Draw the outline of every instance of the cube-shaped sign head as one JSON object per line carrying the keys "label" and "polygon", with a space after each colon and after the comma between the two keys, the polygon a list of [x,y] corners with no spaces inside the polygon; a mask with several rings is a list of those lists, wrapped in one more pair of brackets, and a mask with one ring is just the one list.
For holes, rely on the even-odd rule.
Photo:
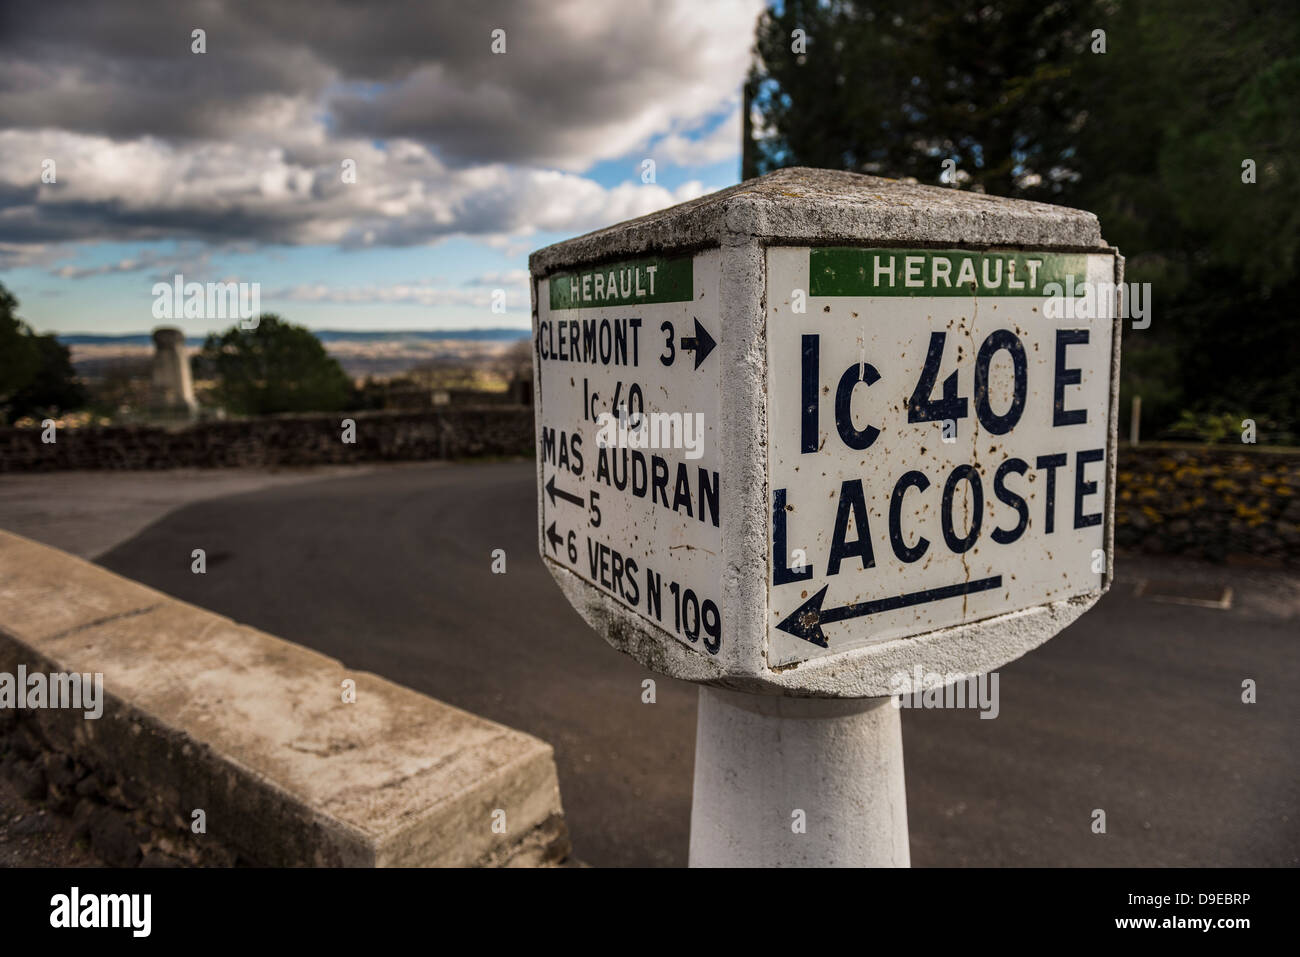
{"label": "cube-shaped sign head", "polygon": [[794,168],[540,251],[531,256],[540,554],[570,601],[605,640],[662,674],[758,692],[866,698],[912,690],[916,675],[968,676],[994,669],[1051,637],[1095,602],[1110,582],[1122,261],[1087,212],[848,174]]}

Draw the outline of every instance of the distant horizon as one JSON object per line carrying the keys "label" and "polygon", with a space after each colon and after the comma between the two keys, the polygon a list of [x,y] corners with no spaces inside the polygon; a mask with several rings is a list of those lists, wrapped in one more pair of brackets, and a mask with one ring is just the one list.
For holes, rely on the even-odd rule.
{"label": "distant horizon", "polygon": [[[374,330],[341,328],[319,329],[308,329],[317,337],[364,339],[387,338],[458,339],[523,339],[531,335],[531,329],[524,327],[499,326],[495,327],[465,327],[445,329],[382,329]],[[52,333],[59,342],[66,344],[85,344],[109,342],[125,342],[131,340],[152,341],[152,329],[141,332],[107,333],[74,332],[70,333]],[[186,334],[185,342],[202,342],[207,338],[207,334]]]}

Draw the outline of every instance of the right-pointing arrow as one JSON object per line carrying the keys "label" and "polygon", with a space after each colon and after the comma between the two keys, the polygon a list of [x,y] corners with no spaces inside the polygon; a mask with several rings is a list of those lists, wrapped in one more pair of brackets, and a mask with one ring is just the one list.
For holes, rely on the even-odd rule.
{"label": "right-pointing arrow", "polygon": [[681,349],[688,351],[694,351],[694,368],[698,369],[705,359],[716,346],[716,342],[700,322],[697,317],[693,317],[694,321],[695,335],[691,337],[681,337]]}

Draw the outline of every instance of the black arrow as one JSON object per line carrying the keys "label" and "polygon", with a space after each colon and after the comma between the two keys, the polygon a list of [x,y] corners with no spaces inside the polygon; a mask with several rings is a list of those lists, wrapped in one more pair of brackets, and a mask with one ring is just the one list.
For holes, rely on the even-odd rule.
{"label": "black arrow", "polygon": [[553,521],[547,531],[547,538],[553,550],[558,550],[558,545],[563,542],[563,536],[557,533],[556,528],[556,522]]}
{"label": "black arrow", "polygon": [[555,482],[555,478],[553,475],[546,484],[545,489],[550,497],[553,507],[557,496],[581,508],[585,503],[581,497],[565,491],[556,487]]}
{"label": "black arrow", "polygon": [[682,337],[680,344],[681,349],[687,351],[694,351],[694,368],[698,369],[717,344],[697,318],[693,316],[695,328],[695,337]]}
{"label": "black arrow", "polygon": [[825,610],[821,607],[829,586],[825,586],[776,626],[781,630],[822,647],[829,647],[821,625],[959,596],[999,588],[1002,583],[1001,575],[988,578],[870,601],[860,604],[850,604]]}

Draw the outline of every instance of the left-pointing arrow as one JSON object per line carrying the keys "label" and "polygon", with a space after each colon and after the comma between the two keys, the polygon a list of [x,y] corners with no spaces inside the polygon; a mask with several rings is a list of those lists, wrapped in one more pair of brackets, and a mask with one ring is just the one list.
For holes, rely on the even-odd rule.
{"label": "left-pointing arrow", "polygon": [[565,491],[557,487],[555,483],[555,478],[553,475],[544,486],[551,500],[551,504],[555,506],[555,500],[558,497],[580,507],[584,505],[583,499],[579,496]]}
{"label": "left-pointing arrow", "polygon": [[829,586],[824,586],[777,625],[778,629],[822,647],[828,647],[828,641],[822,629],[822,625],[970,594],[1002,587],[1001,575],[977,580],[857,603],[826,609],[821,608]]}
{"label": "left-pointing arrow", "polygon": [[556,522],[552,522],[547,531],[547,538],[553,550],[558,550],[558,545],[562,544],[564,537],[557,533],[556,528]]}

